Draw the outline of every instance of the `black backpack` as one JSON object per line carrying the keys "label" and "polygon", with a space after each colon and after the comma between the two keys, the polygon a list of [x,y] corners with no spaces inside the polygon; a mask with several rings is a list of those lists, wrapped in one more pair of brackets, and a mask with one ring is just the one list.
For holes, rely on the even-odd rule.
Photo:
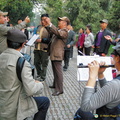
{"label": "black backpack", "polygon": [[22,82],[21,74],[24,64],[25,60],[26,60],[30,63],[31,67],[32,71],[32,75],[34,76],[34,68],[35,68],[30,62],[31,60],[31,59],[30,55],[22,53],[24,57],[19,57],[17,61],[16,68],[16,72],[19,80]]}
{"label": "black backpack", "polygon": [[23,57],[19,57],[17,61],[16,68],[16,72],[19,80],[22,82],[21,74],[25,60],[25,58]]}

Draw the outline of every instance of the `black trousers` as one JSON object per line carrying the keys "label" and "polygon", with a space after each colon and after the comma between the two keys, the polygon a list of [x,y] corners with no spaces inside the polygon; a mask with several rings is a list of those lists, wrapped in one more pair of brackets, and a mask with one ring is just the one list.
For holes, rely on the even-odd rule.
{"label": "black trousers", "polygon": [[65,50],[64,55],[64,68],[66,68],[67,69],[69,65],[70,53],[72,51],[69,50]]}
{"label": "black trousers", "polygon": [[91,49],[91,47],[87,47],[89,48],[85,48],[85,55],[90,55]]}

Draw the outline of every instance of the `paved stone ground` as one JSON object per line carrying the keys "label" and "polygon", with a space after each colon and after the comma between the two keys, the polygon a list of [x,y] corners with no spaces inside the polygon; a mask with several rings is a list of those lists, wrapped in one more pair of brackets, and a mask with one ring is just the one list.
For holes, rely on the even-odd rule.
{"label": "paved stone ground", "polygon": [[[52,85],[53,79],[53,74],[50,60],[49,63],[47,71],[47,77],[45,82],[44,83],[44,90],[42,94],[43,96],[47,96],[50,100],[50,107],[48,111],[46,120],[73,120],[73,117],[75,113],[80,106],[81,95],[82,95],[84,84],[85,86],[85,82],[78,82],[77,79],[77,50],[74,46],[74,50],[73,57],[70,61],[68,70],[64,72],[63,70],[64,86],[64,94],[62,94],[58,96],[52,96],[52,94],[54,91],[54,89],[50,89],[49,86],[50,85]],[[31,55],[33,59],[33,54],[31,54]]]}

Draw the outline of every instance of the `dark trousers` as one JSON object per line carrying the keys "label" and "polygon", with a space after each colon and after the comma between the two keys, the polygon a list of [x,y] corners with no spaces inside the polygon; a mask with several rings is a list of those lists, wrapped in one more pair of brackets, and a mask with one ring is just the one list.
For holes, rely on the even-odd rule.
{"label": "dark trousers", "polygon": [[46,114],[49,107],[50,103],[49,99],[46,97],[33,97],[35,100],[37,104],[38,108],[38,112],[35,114],[34,119],[35,120],[45,120],[46,118]]}
{"label": "dark trousers", "polygon": [[91,49],[91,47],[87,47],[89,48],[85,48],[85,55],[90,55]]}
{"label": "dark trousers", "polygon": [[49,56],[48,53],[41,50],[34,50],[34,63],[37,71],[37,75],[41,77],[41,79],[45,80],[46,76],[47,68],[49,60]]}
{"label": "dark trousers", "polygon": [[90,112],[85,112],[80,109],[79,108],[74,117],[74,120],[95,120],[94,115]]}
{"label": "dark trousers", "polygon": [[64,68],[66,68],[67,69],[69,65],[70,54],[70,50],[65,50],[64,55]]}
{"label": "dark trousers", "polygon": [[73,58],[73,45],[70,49],[70,58]]}
{"label": "dark trousers", "polygon": [[58,92],[63,92],[63,79],[62,66],[62,61],[51,61],[53,73],[54,77],[53,86],[55,86],[55,91]]}
{"label": "dark trousers", "polygon": [[94,52],[98,55],[101,56],[103,55],[101,54],[105,52],[100,52],[100,48],[94,48]]}
{"label": "dark trousers", "polygon": [[79,55],[83,56],[84,55],[79,52],[80,50],[83,54],[83,47],[81,48],[80,49],[78,45],[78,55]]}

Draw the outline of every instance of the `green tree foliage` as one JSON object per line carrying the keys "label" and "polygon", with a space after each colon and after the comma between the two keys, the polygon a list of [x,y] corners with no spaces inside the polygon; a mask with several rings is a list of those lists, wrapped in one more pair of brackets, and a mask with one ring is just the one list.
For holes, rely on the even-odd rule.
{"label": "green tree foliage", "polygon": [[110,29],[119,34],[120,34],[120,0],[115,0],[115,3],[114,1],[112,8],[111,6],[110,13],[108,15],[110,21],[109,24]]}
{"label": "green tree foliage", "polygon": [[[35,11],[35,13],[38,17],[36,17],[32,20],[38,19],[41,14],[46,13],[47,13],[50,15],[53,24],[57,25],[57,18],[59,17],[66,16],[70,18],[72,26],[73,26],[75,31],[77,31],[82,27],[84,27],[85,28],[87,24],[91,24],[94,33],[95,33],[100,29],[99,26],[99,21],[102,19],[108,19],[109,21],[109,28],[114,31],[118,31],[120,28],[120,0],[0,0],[0,6],[1,10],[6,11],[10,12],[9,13],[10,18],[13,23],[17,22],[18,18],[24,19],[26,16],[30,16],[30,18],[33,14],[32,13],[33,5],[35,9],[36,8],[38,7],[37,14]],[[42,10],[41,8],[42,6]]]}
{"label": "green tree foliage", "polygon": [[72,26],[73,26],[75,31],[77,31],[81,28],[79,27],[83,27],[85,28],[87,24],[91,24],[92,28],[93,28],[93,32],[97,32],[100,28],[99,27],[99,21],[104,18],[108,19],[107,18],[107,14],[109,13],[109,9],[111,6],[113,0],[82,0],[46,0],[46,5],[45,9],[47,13],[48,12],[52,18],[52,21],[56,23],[56,18],[60,16],[68,16],[70,18]]}
{"label": "green tree foliage", "polygon": [[[68,15],[71,20],[71,22],[77,32],[80,28],[81,27],[86,28],[84,27],[88,24],[92,24],[91,25],[93,29],[93,32],[97,32],[99,29],[99,21],[104,18],[106,18],[106,12],[108,12],[101,7],[103,7],[102,4],[106,1],[96,0],[97,1],[91,0],[82,0],[78,1],[74,0],[70,0],[67,6],[67,8],[69,11],[68,10]],[[107,1],[106,6],[109,6],[109,2],[108,3]]]}
{"label": "green tree foliage", "polygon": [[49,14],[52,19],[52,21],[56,26],[57,24],[57,19],[58,17],[62,17],[66,15],[65,12],[65,8],[66,2],[65,2],[62,0],[48,0],[46,1],[46,5],[45,9],[48,14]]}
{"label": "green tree foliage", "polygon": [[2,9],[0,10],[6,11],[10,14],[8,14],[10,18],[12,24],[16,24],[18,20],[19,19],[23,19],[27,16],[32,17],[33,15],[32,11],[33,7],[33,3],[28,0],[6,0],[8,1],[3,1],[0,5],[0,6]]}

